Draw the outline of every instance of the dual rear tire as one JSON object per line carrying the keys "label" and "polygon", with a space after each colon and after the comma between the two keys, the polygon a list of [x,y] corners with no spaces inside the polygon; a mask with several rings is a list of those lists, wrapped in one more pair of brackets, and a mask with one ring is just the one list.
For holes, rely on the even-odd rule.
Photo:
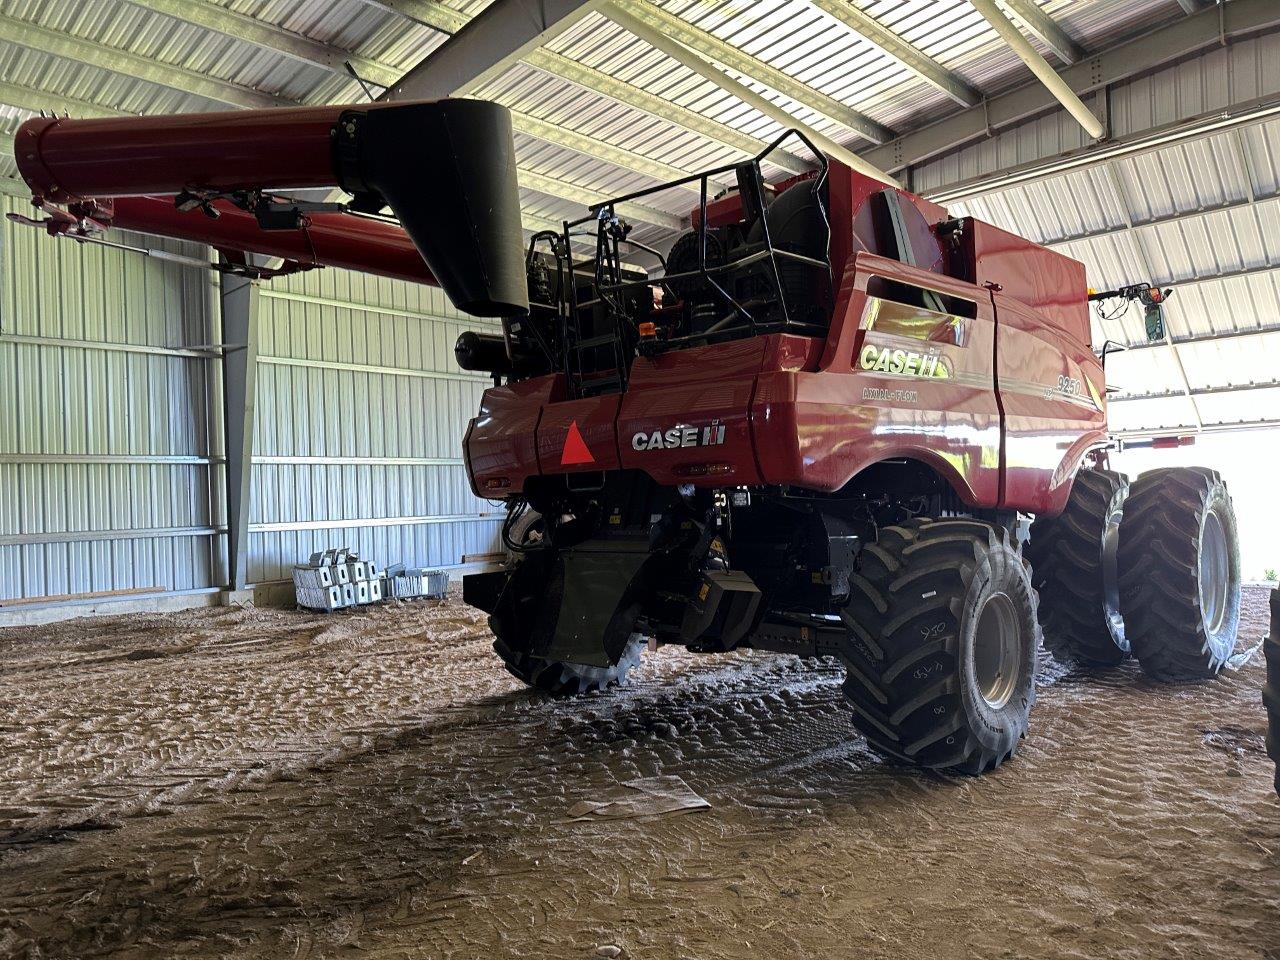
{"label": "dual rear tire", "polygon": [[1027,554],[1033,568],[1046,649],[1062,662],[1074,661],[1097,667],[1116,666],[1131,654],[1119,601],[1118,549],[1120,525],[1130,487],[1125,475],[1109,470],[1081,470],[1076,477],[1066,509],[1057,517],[1037,517],[1031,528]]}
{"label": "dual rear tire", "polygon": [[1148,675],[1165,682],[1204,681],[1217,673],[1233,653],[1240,617],[1240,570],[1235,516],[1225,483],[1216,472],[1203,468],[1168,468],[1147,472],[1130,484],[1120,473],[1083,469],[1076,478],[1066,509],[1058,516],[1034,521],[1028,552],[1034,567],[1046,648],[1061,661],[1098,667],[1115,666],[1132,653]]}
{"label": "dual rear tire", "polygon": [[1236,520],[1227,487],[1217,472],[1203,468],[1168,468],[1144,473],[1132,486],[1120,530],[1120,599],[1130,643],[1145,672],[1160,681],[1179,682],[1205,680],[1216,674],[1234,652],[1241,611],[1241,583]]}

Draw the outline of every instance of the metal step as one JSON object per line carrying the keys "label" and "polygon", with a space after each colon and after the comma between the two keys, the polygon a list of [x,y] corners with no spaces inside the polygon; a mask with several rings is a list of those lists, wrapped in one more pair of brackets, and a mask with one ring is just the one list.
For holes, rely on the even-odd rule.
{"label": "metal step", "polygon": [[580,350],[614,344],[618,339],[615,333],[592,337],[576,342],[575,347]]}

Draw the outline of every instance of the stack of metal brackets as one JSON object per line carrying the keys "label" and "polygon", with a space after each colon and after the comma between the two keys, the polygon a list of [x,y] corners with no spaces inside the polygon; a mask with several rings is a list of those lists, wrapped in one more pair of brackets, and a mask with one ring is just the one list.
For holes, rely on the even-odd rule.
{"label": "stack of metal brackets", "polygon": [[357,554],[347,548],[336,548],[312,554],[308,564],[294,566],[293,577],[298,605],[308,609],[328,611],[377,602],[383,599],[383,572],[371,561],[361,560]]}
{"label": "stack of metal brackets", "polygon": [[394,564],[385,571],[388,596],[395,599],[426,598],[441,599],[447,593],[449,578],[448,571],[411,567],[407,567],[403,564]]}

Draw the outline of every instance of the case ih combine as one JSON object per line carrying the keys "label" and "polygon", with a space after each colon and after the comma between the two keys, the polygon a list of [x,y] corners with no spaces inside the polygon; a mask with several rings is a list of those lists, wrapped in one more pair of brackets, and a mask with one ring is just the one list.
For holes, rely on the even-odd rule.
{"label": "case ih combine", "polygon": [[[474,493],[507,503],[505,568],[465,578],[465,600],[489,613],[499,657],[526,684],[560,695],[621,683],[648,638],[711,653],[747,648],[842,660],[854,721],[877,751],[927,767],[982,772],[1012,756],[1027,729],[1040,636],[1058,658],[1112,666],[1133,653],[1150,675],[1170,682],[1211,678],[1233,650],[1240,612],[1235,520],[1225,485],[1211,469],[1162,469],[1131,481],[1108,468],[1105,370],[1090,341],[1089,296],[1081,263],[821,158],[812,174],[769,185],[757,159],[607,202],[523,247],[509,123],[503,108],[471,101],[101,121],[31,120],[18,132],[16,155],[51,232],[83,237],[113,224],[288,259],[285,270],[327,263],[440,284],[462,310],[502,318],[502,334],[464,333],[456,349],[461,366],[494,376],[464,443]],[[674,186],[697,187],[701,198],[686,231],[650,272],[627,266],[637,249],[617,205]],[[356,196],[349,208],[297,203],[271,191],[338,184]],[[370,217],[389,206],[405,229]],[[588,239],[595,255],[575,256],[570,241]],[[717,177],[734,177],[737,187],[712,196]],[[1034,516],[1025,550],[1018,518]],[[1159,297],[1141,286],[1116,295]]]}

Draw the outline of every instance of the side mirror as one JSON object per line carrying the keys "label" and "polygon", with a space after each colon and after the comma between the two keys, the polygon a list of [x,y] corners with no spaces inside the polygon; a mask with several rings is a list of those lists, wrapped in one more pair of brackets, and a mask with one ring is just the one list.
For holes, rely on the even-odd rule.
{"label": "side mirror", "polygon": [[1155,302],[1146,304],[1144,309],[1145,329],[1148,342],[1163,342],[1166,338],[1166,331],[1163,312],[1164,308],[1162,303]]}

